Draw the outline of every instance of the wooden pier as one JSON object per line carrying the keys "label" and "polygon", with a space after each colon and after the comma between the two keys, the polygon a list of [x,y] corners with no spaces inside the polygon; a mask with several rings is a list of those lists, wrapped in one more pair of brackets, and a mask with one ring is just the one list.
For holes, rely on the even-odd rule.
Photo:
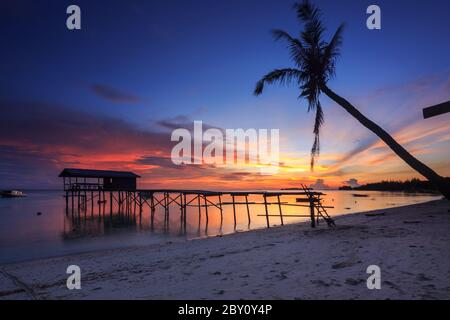
{"label": "wooden pier", "polygon": [[[198,207],[198,223],[200,227],[202,216],[206,217],[206,226],[209,219],[209,208],[219,209],[221,226],[224,219],[224,206],[232,205],[234,228],[237,224],[237,206],[245,206],[248,225],[251,225],[251,205],[264,205],[264,212],[256,215],[265,217],[267,229],[271,227],[271,221],[275,218],[283,226],[286,218],[295,217],[305,217],[310,219],[313,229],[322,219],[330,226],[334,226],[334,222],[326,212],[326,207],[322,205],[321,192],[314,192],[304,186],[298,191],[218,191],[167,189],[136,189],[136,179],[140,177],[130,172],[72,169],[65,169],[60,175],[63,179],[65,195],[66,213],[73,212],[86,215],[89,206],[92,215],[96,206],[100,215],[105,215],[106,205],[109,201],[109,216],[113,216],[113,208],[118,207],[118,211],[128,216],[132,215],[141,217],[145,209],[150,209],[150,223],[153,230],[156,208],[163,208],[164,224],[170,223],[169,216],[178,214],[181,228],[186,233],[187,219],[187,207]],[[302,207],[309,207],[309,214],[283,214],[283,208],[287,206]],[[295,204],[281,201],[284,196],[297,196]],[[269,206],[277,207],[277,214],[269,213]],[[249,201],[249,196],[253,198],[260,197],[261,202]],[[171,207],[178,209],[171,212]],[[224,197],[231,201],[223,201]],[[168,224],[164,227],[169,228]]]}

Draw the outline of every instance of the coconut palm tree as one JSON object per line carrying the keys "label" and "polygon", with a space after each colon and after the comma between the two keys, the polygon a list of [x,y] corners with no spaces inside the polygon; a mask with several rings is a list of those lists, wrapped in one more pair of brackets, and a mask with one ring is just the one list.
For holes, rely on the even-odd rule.
{"label": "coconut palm tree", "polygon": [[297,84],[300,91],[299,98],[305,98],[308,103],[308,111],[315,111],[314,136],[314,141],[311,151],[311,167],[313,170],[315,158],[319,155],[320,147],[320,130],[324,122],[323,110],[319,99],[322,92],[343,108],[363,125],[374,133],[381,139],[401,158],[411,167],[425,177],[437,187],[446,198],[450,200],[450,183],[412,155],[396,141],[383,129],[360,112],[348,101],[331,90],[327,85],[328,81],[335,75],[335,64],[340,52],[344,24],[340,25],[329,42],[323,39],[325,28],[321,20],[319,9],[307,0],[294,6],[299,20],[303,23],[304,27],[298,38],[292,36],[282,30],[272,30],[275,40],[283,40],[287,41],[291,57],[296,67],[290,68],[276,69],[270,72],[257,82],[254,94],[259,96],[263,91],[265,85],[274,83],[287,84],[293,82]]}

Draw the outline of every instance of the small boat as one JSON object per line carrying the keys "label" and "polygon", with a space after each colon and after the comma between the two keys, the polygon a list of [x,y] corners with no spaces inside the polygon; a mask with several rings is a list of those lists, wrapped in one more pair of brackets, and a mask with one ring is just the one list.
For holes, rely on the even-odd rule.
{"label": "small boat", "polygon": [[21,191],[15,190],[2,190],[4,191],[0,191],[0,197],[9,198],[21,197],[25,197],[27,195]]}
{"label": "small boat", "polygon": [[367,194],[351,194],[355,197],[369,197],[369,195]]}

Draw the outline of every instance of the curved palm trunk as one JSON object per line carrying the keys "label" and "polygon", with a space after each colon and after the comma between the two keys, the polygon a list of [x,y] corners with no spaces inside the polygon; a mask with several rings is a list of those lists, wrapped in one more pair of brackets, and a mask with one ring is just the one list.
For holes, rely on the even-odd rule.
{"label": "curved palm trunk", "polygon": [[367,118],[345,99],[334,92],[325,85],[321,87],[322,92],[342,107],[362,124],[378,136],[382,140],[402,159],[411,167],[418,172],[436,186],[441,193],[450,201],[450,184],[448,180],[440,176],[433,170],[417,159],[412,155],[396,141],[383,129],[375,123]]}

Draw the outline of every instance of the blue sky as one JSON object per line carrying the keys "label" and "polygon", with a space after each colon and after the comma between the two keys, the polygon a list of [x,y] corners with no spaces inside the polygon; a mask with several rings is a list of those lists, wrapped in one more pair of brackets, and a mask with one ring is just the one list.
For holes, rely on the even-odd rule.
{"label": "blue sky", "polygon": [[[43,103],[95,117],[113,117],[142,130],[165,131],[164,127],[157,125],[160,121],[185,122],[200,120],[220,128],[279,128],[286,142],[283,151],[307,157],[312,142],[312,115],[306,115],[304,101],[298,100],[295,87],[271,87],[258,99],[252,95],[255,83],[263,74],[274,68],[292,65],[284,43],[272,41],[270,29],[281,28],[295,35],[301,28],[292,9],[293,1],[263,0],[111,1],[95,1],[5,1],[0,6],[0,32],[3,45],[0,54],[0,98],[4,101],[1,113],[7,113],[12,103]],[[361,103],[359,107],[388,129],[399,130],[420,117],[420,105],[406,105],[411,102],[437,103],[449,98],[446,86],[450,72],[450,24],[448,17],[450,1],[434,0],[426,3],[406,1],[317,1],[329,32],[333,32],[341,22],[346,22],[342,55],[337,66],[337,76],[329,84],[336,91],[353,101]],[[338,159],[326,160],[326,153],[352,152],[360,142],[372,141],[371,135],[359,127],[333,104],[324,98],[326,114],[325,135],[340,124],[348,123],[347,130],[360,133],[359,139],[333,140],[327,139],[324,145],[324,162],[331,166]],[[79,5],[82,13],[82,31],[68,31],[65,25],[66,7],[73,3]],[[376,3],[382,9],[382,31],[366,29],[366,6]],[[409,85],[426,81],[426,94]],[[10,146],[15,137],[12,131],[2,144]],[[442,158],[432,160],[441,163]],[[314,178],[311,172],[307,179]]]}

